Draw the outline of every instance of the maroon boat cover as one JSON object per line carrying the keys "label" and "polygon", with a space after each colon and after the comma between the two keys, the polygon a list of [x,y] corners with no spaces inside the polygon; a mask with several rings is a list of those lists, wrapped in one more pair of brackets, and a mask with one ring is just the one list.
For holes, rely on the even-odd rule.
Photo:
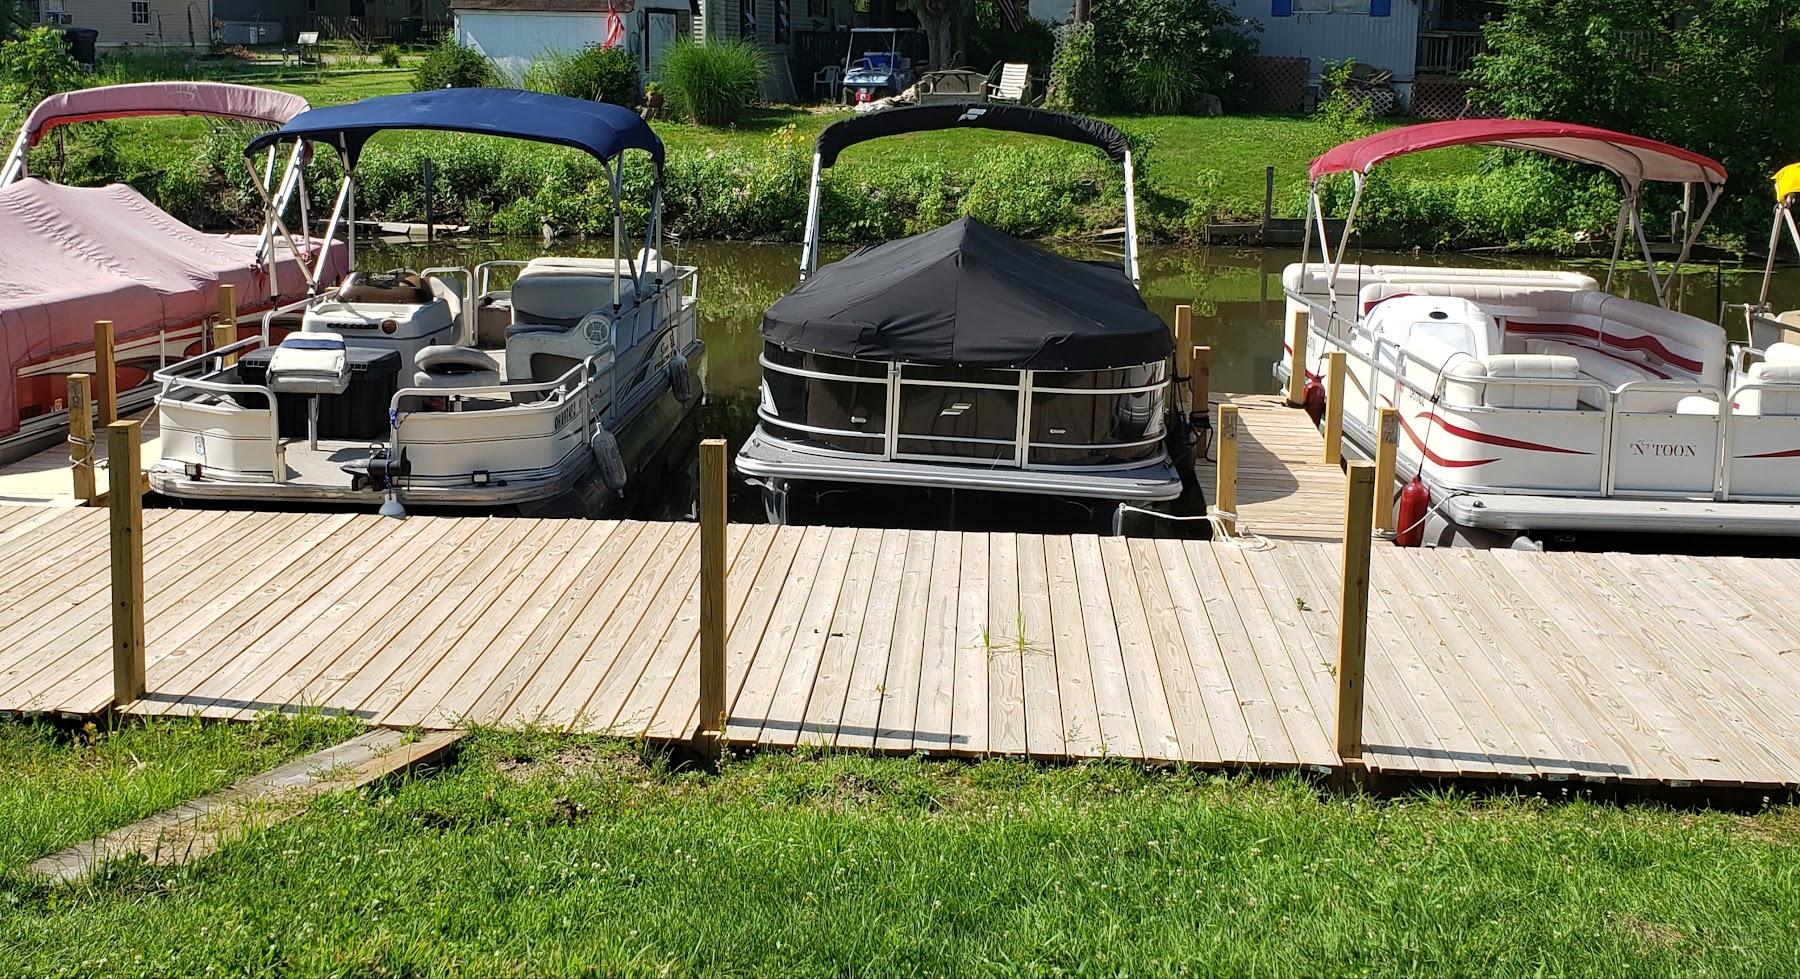
{"label": "maroon boat cover", "polygon": [[[119,341],[197,323],[217,311],[220,285],[234,284],[240,313],[269,307],[271,265],[281,292],[277,302],[290,302],[306,296],[306,280],[286,246],[278,240],[272,263],[257,264],[258,235],[249,234],[216,235],[198,232],[164,212],[130,187],[120,184],[96,188],[73,188],[30,177],[0,188],[0,356],[6,366],[0,379],[0,437],[18,431],[17,376],[26,365],[91,350],[95,320],[112,320]],[[347,266],[344,243],[335,241],[322,282],[335,283]],[[316,260],[318,242],[305,246]]]}
{"label": "maroon boat cover", "polygon": [[176,81],[137,83],[83,89],[52,95],[36,106],[21,126],[30,146],[36,146],[47,131],[58,126],[83,122],[139,116],[203,115],[280,126],[308,109],[308,102],[301,96],[258,87],[212,82]]}

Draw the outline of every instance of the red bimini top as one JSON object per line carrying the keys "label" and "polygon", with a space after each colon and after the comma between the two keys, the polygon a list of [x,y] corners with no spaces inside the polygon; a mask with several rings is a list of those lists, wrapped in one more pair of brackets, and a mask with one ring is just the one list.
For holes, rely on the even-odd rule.
{"label": "red bimini top", "polygon": [[1563,122],[1501,119],[1465,119],[1398,127],[1339,145],[1313,160],[1310,170],[1311,180],[1342,172],[1367,173],[1374,165],[1396,156],[1454,146],[1481,145],[1531,151],[1601,167],[1633,186],[1649,181],[1719,185],[1727,179],[1726,171],[1718,161],[1664,142],[1591,126]]}

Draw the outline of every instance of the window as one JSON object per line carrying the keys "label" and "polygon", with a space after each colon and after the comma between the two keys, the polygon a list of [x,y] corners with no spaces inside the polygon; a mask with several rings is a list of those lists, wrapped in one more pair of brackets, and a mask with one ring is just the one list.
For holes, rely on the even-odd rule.
{"label": "window", "polygon": [[148,25],[150,21],[150,7],[149,0],[131,0],[130,5],[132,25]]}
{"label": "window", "polygon": [[756,36],[756,19],[755,0],[739,0],[740,26],[740,37],[753,40]]}

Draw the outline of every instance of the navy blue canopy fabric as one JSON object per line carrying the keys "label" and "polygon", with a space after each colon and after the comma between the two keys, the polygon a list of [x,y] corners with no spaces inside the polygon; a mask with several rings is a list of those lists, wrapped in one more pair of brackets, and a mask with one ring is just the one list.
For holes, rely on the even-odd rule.
{"label": "navy blue canopy fabric", "polygon": [[317,108],[301,113],[279,129],[254,138],[245,151],[248,156],[276,143],[303,140],[322,142],[339,148],[352,169],[364,145],[374,134],[386,130],[440,130],[507,137],[558,144],[585,150],[604,162],[630,148],[649,152],[660,171],[665,156],[662,141],[636,113],[619,106],[568,97],[509,89],[453,88],[371,98],[344,105]]}

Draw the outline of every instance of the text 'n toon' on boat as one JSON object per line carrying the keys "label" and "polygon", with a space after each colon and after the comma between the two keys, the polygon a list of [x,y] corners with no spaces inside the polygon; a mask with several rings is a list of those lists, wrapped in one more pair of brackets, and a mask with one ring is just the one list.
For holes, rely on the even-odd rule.
{"label": "text 'n toon' on boat", "polygon": [[[1342,409],[1345,435],[1361,452],[1371,453],[1382,407],[1397,409],[1399,428],[1398,467],[1403,477],[1418,477],[1403,495],[1401,541],[1524,543],[1577,532],[1800,535],[1800,346],[1731,344],[1722,326],[1668,308],[1675,280],[1727,179],[1723,166],[1703,156],[1656,140],[1575,124],[1521,120],[1462,120],[1393,129],[1338,146],[1313,161],[1307,250],[1316,228],[1324,262],[1303,261],[1285,268],[1287,346],[1275,373],[1287,383],[1299,349],[1307,386],[1316,386],[1328,352],[1342,351],[1347,365]],[[1622,203],[1605,284],[1575,272],[1364,265],[1344,261],[1367,171],[1394,156],[1453,146],[1484,146],[1539,153],[1603,168],[1620,180]],[[1640,213],[1647,183],[1679,184],[1699,208],[1668,274],[1659,274]],[[1319,181],[1343,172],[1352,175],[1356,189],[1343,233],[1333,251],[1320,208]],[[1629,235],[1644,255],[1657,304],[1611,295],[1612,279]]]}
{"label": "text 'n toon' on boat", "polygon": [[[576,148],[598,160],[610,183],[614,255],[609,259],[553,257],[378,273],[354,270],[340,286],[298,303],[302,329],[275,342],[268,316],[259,335],[159,371],[163,459],[150,470],[152,488],[178,498],[299,503],[342,502],[377,504],[391,514],[411,505],[598,514],[618,506],[638,468],[668,442],[699,398],[696,269],[665,260],[661,242],[663,143],[637,114],[615,105],[514,90],[450,89],[382,97],[309,112],[251,144],[250,153],[286,141],[329,143],[343,159],[345,174],[328,227],[349,226],[351,268],[356,266],[354,219],[356,166],[369,139],[386,130],[435,130],[512,138]],[[641,243],[628,239],[623,206],[624,153],[647,154],[654,172]],[[491,288],[501,274],[513,275],[510,291]]]}
{"label": "text 'n toon' on boat", "polygon": [[[817,139],[799,285],[767,310],[762,325],[762,381],[757,428],[736,457],[736,468],[760,484],[772,520],[797,520],[789,500],[851,485],[1008,494],[1073,501],[1110,521],[1121,504],[1167,504],[1183,495],[1183,482],[1167,447],[1172,341],[1167,325],[1146,307],[1137,287],[1137,248],[1130,148],[1119,129],[1093,120],[1030,108],[944,104],[875,113],[832,125]],[[1036,134],[1096,146],[1125,170],[1124,261],[1075,261],[967,218],[919,235],[863,248],[837,262],[819,268],[821,175],[849,145],[899,133],[978,127]]]}
{"label": "text 'n toon' on boat", "polygon": [[300,96],[257,87],[209,82],[173,81],[104,86],[52,95],[29,112],[0,170],[0,336],[5,364],[0,365],[0,464],[15,461],[65,439],[69,425],[64,403],[69,375],[94,372],[95,321],[113,323],[117,409],[129,413],[148,403],[154,392],[152,373],[203,349],[203,326],[219,311],[222,286],[231,285],[237,313],[249,315],[308,295],[316,282],[335,283],[345,268],[345,248],[301,236],[278,235],[270,216],[298,210],[305,229],[305,169],[298,154],[281,159],[272,148],[259,167],[264,186],[274,186],[261,227],[253,233],[216,234],[197,231],[121,182],[102,187],[71,187],[31,173],[32,151],[62,126],[110,120],[194,116],[273,127],[283,125],[309,108]]}

